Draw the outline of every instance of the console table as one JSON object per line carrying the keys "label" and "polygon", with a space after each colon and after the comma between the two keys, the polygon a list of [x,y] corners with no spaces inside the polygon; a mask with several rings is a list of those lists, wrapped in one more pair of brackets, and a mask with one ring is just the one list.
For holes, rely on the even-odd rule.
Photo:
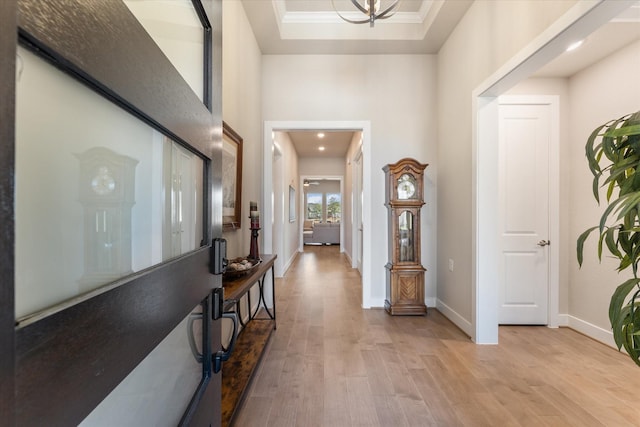
{"label": "console table", "polygon": [[[236,411],[243,398],[256,366],[259,362],[272,332],[276,327],[275,284],[274,263],[277,255],[261,255],[262,262],[249,273],[245,275],[231,279],[223,278],[223,284],[225,300],[224,311],[235,311],[238,315],[238,321],[242,328],[238,335],[233,353],[228,361],[224,362],[222,369],[222,404],[221,408],[222,426],[229,426],[232,421]],[[268,308],[264,298],[265,278],[270,270],[271,276],[273,303],[272,308]],[[259,288],[259,296],[260,300],[255,311],[251,309],[251,298],[250,291],[256,283]],[[243,321],[240,308],[241,300],[246,294],[249,317],[247,321]]]}

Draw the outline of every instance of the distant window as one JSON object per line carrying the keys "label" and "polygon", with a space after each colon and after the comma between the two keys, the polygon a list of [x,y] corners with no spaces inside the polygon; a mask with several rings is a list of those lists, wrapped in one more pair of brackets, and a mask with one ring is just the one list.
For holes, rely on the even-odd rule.
{"label": "distant window", "polygon": [[321,193],[307,193],[306,198],[306,219],[309,220],[320,221],[322,218],[322,210],[323,204],[322,202],[323,198]]}
{"label": "distant window", "polygon": [[333,222],[340,222],[341,218],[341,194],[337,193],[327,193],[326,197],[327,203],[327,220]]}

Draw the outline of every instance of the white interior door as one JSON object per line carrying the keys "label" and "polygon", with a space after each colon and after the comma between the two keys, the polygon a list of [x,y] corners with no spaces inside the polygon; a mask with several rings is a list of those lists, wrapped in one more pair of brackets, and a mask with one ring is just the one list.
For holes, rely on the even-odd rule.
{"label": "white interior door", "polygon": [[551,107],[547,104],[506,104],[501,100],[499,108],[499,175],[500,179],[499,192],[500,215],[499,220],[501,255],[499,294],[500,301],[499,324],[548,324],[549,278],[549,158],[551,136]]}

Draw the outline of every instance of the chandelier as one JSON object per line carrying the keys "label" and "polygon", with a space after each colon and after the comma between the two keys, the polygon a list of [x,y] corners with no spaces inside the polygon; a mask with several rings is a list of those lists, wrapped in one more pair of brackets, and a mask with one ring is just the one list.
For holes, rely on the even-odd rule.
{"label": "chandelier", "polygon": [[399,4],[401,0],[395,0],[380,13],[381,4],[381,0],[351,0],[351,3],[361,12],[368,17],[365,19],[349,19],[344,16],[336,9],[334,0],[331,0],[333,8],[340,18],[347,22],[355,24],[360,24],[369,23],[370,27],[374,27],[375,20],[380,19],[386,19],[392,16],[395,10]]}

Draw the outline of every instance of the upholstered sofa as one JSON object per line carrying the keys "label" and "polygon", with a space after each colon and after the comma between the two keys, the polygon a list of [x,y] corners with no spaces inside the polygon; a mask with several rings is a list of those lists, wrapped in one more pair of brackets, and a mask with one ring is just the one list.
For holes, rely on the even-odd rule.
{"label": "upholstered sofa", "polygon": [[340,223],[316,223],[309,227],[305,224],[303,235],[303,243],[336,244],[340,244]]}

